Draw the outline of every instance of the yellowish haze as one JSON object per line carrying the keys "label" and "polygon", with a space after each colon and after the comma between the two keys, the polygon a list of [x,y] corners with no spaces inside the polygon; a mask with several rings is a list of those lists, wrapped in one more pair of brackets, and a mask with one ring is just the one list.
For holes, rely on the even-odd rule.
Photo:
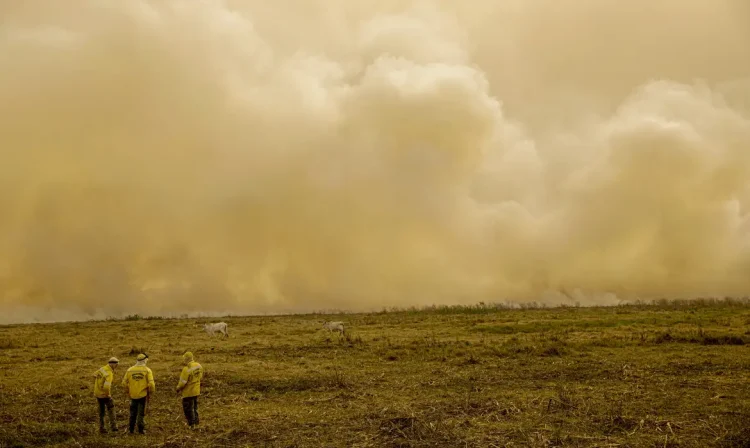
{"label": "yellowish haze", "polygon": [[750,3],[745,0],[475,0],[391,1],[378,0],[26,0],[0,2],[0,320],[63,319],[135,313],[148,314],[280,312],[499,301],[609,303],[632,298],[746,295],[750,290]]}

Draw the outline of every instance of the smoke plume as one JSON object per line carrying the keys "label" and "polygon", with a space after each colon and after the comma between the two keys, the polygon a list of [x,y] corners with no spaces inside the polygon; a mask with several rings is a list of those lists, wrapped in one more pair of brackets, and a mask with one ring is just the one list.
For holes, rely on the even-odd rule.
{"label": "smoke plume", "polygon": [[28,0],[0,2],[0,304],[4,322],[130,314],[253,313],[503,301],[607,303],[636,298],[744,295],[750,291],[750,5],[746,0],[529,1],[237,0]]}

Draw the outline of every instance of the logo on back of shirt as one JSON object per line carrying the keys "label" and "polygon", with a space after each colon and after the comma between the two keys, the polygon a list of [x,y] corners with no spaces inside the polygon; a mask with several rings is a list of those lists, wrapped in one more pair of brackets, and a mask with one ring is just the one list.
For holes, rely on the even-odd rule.
{"label": "logo on back of shirt", "polygon": [[133,373],[132,375],[132,379],[138,381],[144,380],[145,378],[145,374],[141,373]]}

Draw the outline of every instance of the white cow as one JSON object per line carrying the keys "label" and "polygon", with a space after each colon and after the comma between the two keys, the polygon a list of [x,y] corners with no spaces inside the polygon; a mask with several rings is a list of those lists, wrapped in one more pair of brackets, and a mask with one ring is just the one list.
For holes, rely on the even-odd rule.
{"label": "white cow", "polygon": [[218,332],[222,333],[225,337],[229,338],[228,329],[228,325],[224,322],[217,323],[213,323],[205,324],[203,328],[210,336],[214,336],[215,333]]}
{"label": "white cow", "polygon": [[322,328],[325,329],[330,330],[328,331],[332,332],[336,331],[339,332],[340,336],[343,336],[345,332],[344,324],[345,323],[340,321],[334,322],[324,321]]}

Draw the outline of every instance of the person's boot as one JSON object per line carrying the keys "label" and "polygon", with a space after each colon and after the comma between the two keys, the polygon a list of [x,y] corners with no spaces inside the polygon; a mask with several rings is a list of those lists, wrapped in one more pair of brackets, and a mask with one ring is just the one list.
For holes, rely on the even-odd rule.
{"label": "person's boot", "polygon": [[100,434],[106,434],[107,432],[104,426],[100,426],[99,431]]}

